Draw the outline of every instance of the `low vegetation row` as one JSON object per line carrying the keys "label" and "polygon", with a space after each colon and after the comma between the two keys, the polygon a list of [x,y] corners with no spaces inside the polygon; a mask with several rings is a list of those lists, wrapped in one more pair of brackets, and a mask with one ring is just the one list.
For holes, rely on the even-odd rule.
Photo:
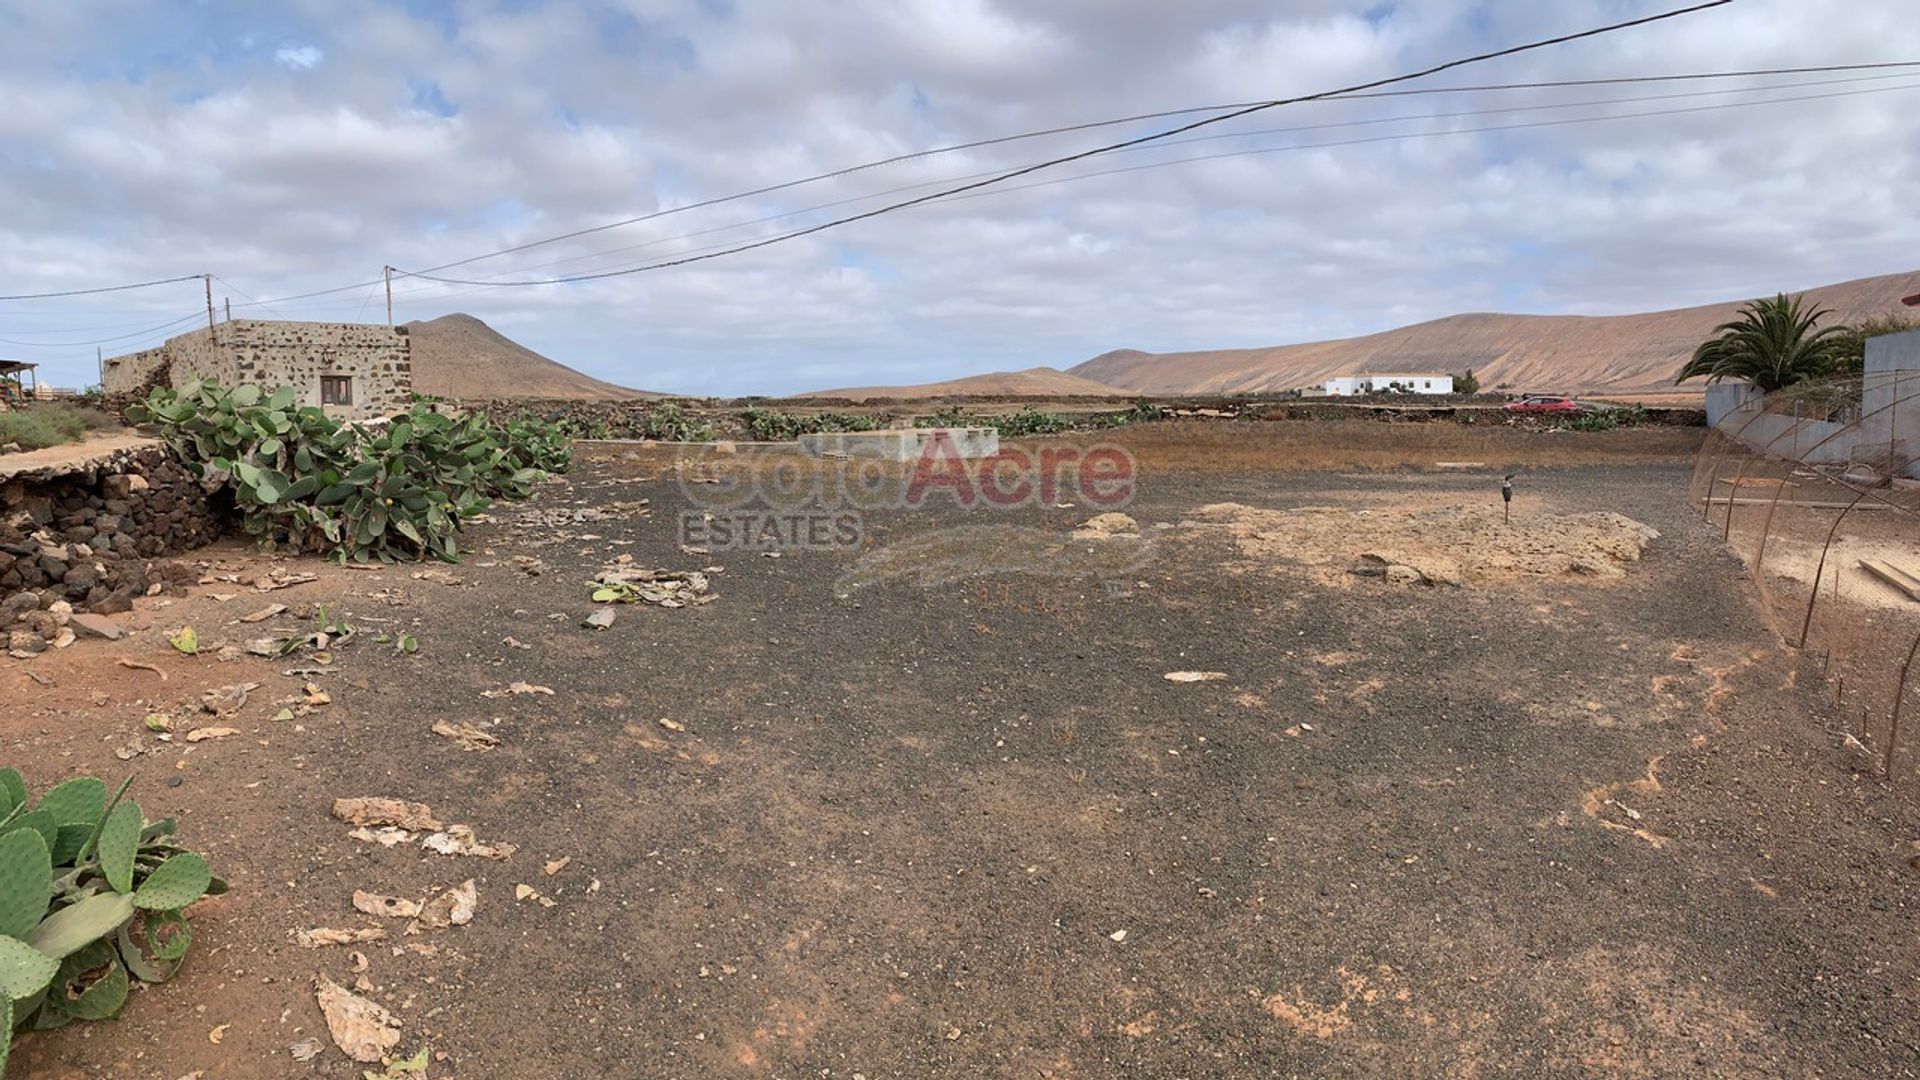
{"label": "low vegetation row", "polygon": [[570,464],[569,436],[555,425],[524,415],[499,420],[484,411],[456,417],[425,401],[383,425],[344,424],[314,406],[297,406],[293,390],[245,385],[228,389],[209,380],[182,392],[160,387],[127,414],[133,422],[157,426],[169,446],[206,487],[230,495],[244,530],[266,547],[324,553],[340,561],[390,561],[432,558],[454,561],[460,553],[455,533],[496,498],[523,499],[550,473],[564,471]]}

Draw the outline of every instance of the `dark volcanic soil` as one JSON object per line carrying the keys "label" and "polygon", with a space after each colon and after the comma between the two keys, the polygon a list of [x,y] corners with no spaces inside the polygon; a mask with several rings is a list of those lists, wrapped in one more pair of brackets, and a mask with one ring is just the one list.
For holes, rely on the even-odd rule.
{"label": "dark volcanic soil", "polygon": [[[360,1077],[336,1049],[297,1065],[286,1047],[323,1029],[309,984],[316,971],[352,983],[350,948],[301,949],[289,929],[372,925],[349,905],[355,888],[410,896],[476,876],[481,904],[471,926],[364,946],[372,995],[403,1018],[403,1051],[433,1047],[432,1077],[665,1077],[1910,1076],[1920,1069],[1920,874],[1908,866],[1920,821],[1831,736],[1818,675],[1765,631],[1734,561],[1684,504],[1685,464],[1586,466],[1523,476],[1517,515],[1614,509],[1662,532],[1624,579],[1550,578],[1434,590],[1250,559],[1219,529],[1152,529],[1216,501],[1264,507],[1488,499],[1487,475],[1147,472],[1131,512],[1155,539],[1153,560],[1116,581],[1009,573],[927,587],[896,581],[834,593],[850,554],[682,554],[674,525],[686,499],[654,463],[585,463],[566,484],[478,529],[459,586],[412,577],[420,568],[342,571],[262,599],[219,583],[140,616],[152,625],[123,647],[88,643],[23,665],[1,660],[5,753],[40,787],[71,773],[132,774],[149,817],[174,812],[236,888],[198,911],[196,952],[177,981],[137,993],[121,1021],[22,1037],[15,1076]],[[330,606],[370,630],[412,628],[421,648],[410,656],[362,639],[336,651],[327,704],[295,722],[269,719],[296,684],[283,662],[168,656],[163,630],[193,620],[205,642],[257,636],[231,620],[269,600]],[[519,850],[502,863],[359,844],[327,812],[335,796],[412,798]],[[714,604],[678,610],[625,605],[608,631],[586,630],[587,578],[620,552],[661,568],[721,564]],[[240,679],[264,682],[230,738],[115,761],[146,711]],[[945,508],[874,515],[869,542],[888,545],[946,527],[1011,525],[1063,534],[1091,512],[1081,506],[984,513]],[[552,526],[553,510],[652,499],[652,514]],[[503,745],[468,753],[429,729],[437,720],[485,726]],[[121,655],[160,664],[171,679],[112,665]],[[518,679],[554,692],[484,698]],[[1225,673],[1212,682],[1167,682],[1177,670]],[[530,577],[511,556],[544,560]]]}

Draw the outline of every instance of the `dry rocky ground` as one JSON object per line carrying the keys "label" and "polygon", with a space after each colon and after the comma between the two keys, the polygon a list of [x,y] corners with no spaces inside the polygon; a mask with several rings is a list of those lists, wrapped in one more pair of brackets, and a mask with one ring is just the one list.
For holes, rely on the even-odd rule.
{"label": "dry rocky ground", "polygon": [[[392,1010],[400,1057],[430,1046],[428,1077],[665,1077],[1908,1076],[1920,1070],[1919,817],[1833,735],[1817,673],[1767,632],[1720,537],[1685,507],[1686,460],[1644,460],[1623,440],[1543,440],[1557,465],[1523,473],[1511,532],[1497,522],[1497,470],[1299,471],[1292,451],[1261,459],[1257,434],[1230,463],[1158,453],[1165,435],[1143,432],[1136,531],[1083,505],[874,512],[862,552],[683,553],[674,526],[689,497],[658,459],[609,454],[477,530],[463,566],[352,570],[221,547],[200,553],[199,586],[139,602],[123,643],[86,642],[0,667],[0,753],[40,787],[72,774],[130,775],[149,814],[173,814],[235,888],[195,909],[196,951],[175,981],[136,993],[122,1019],[20,1039],[16,1075],[55,1077],[361,1077],[322,1025],[315,976]],[[618,605],[612,626],[591,630],[588,580],[609,567],[705,572],[657,587],[686,606]],[[425,901],[473,880],[472,920],[438,929],[356,909],[354,892]],[[334,817],[336,798],[413,799],[432,811],[408,841]],[[352,622],[356,639],[280,660],[251,655],[250,639]],[[423,849],[435,825],[444,845],[514,846],[502,859]],[[369,941],[307,947],[314,930],[383,932]],[[202,651],[182,656],[165,635],[190,623]],[[142,724],[151,712],[171,719],[167,742]],[[234,734],[187,742],[193,727],[231,727]]]}

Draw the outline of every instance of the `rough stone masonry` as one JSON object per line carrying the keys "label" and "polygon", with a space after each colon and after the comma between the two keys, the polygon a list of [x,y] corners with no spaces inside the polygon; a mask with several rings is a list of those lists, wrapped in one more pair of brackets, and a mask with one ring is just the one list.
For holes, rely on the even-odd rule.
{"label": "rough stone masonry", "polygon": [[321,406],[329,415],[348,420],[374,419],[405,411],[411,403],[412,383],[410,340],[404,329],[380,325],[258,320],[235,320],[172,338],[159,347],[106,360],[103,372],[103,390],[113,400],[141,398],[151,386],[168,385],[180,390],[209,377],[228,387],[251,384],[270,390],[280,386],[293,387],[299,404]]}
{"label": "rough stone masonry", "polygon": [[151,559],[205,545],[220,536],[225,516],[189,472],[161,446],[118,450],[103,456],[13,475],[0,481],[0,635],[11,655],[32,655],[60,640],[73,612],[116,613],[131,609],[133,597],[146,593],[160,569]]}

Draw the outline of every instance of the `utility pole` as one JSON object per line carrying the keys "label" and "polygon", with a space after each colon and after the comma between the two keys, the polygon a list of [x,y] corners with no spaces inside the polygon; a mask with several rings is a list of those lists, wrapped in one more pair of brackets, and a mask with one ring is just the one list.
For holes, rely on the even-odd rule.
{"label": "utility pole", "polygon": [[230,323],[232,321],[231,308],[231,301],[230,297],[224,297],[225,321]]}
{"label": "utility pole", "polygon": [[383,265],[383,278],[385,285],[387,317],[389,328],[393,328],[393,316],[391,287],[392,267]]}
{"label": "utility pole", "polygon": [[215,312],[211,289],[212,274],[202,274],[205,291],[206,305],[210,337],[215,327]]}
{"label": "utility pole", "polygon": [[97,345],[96,350],[97,376],[97,384],[104,392],[104,362],[103,351],[101,347]]}

